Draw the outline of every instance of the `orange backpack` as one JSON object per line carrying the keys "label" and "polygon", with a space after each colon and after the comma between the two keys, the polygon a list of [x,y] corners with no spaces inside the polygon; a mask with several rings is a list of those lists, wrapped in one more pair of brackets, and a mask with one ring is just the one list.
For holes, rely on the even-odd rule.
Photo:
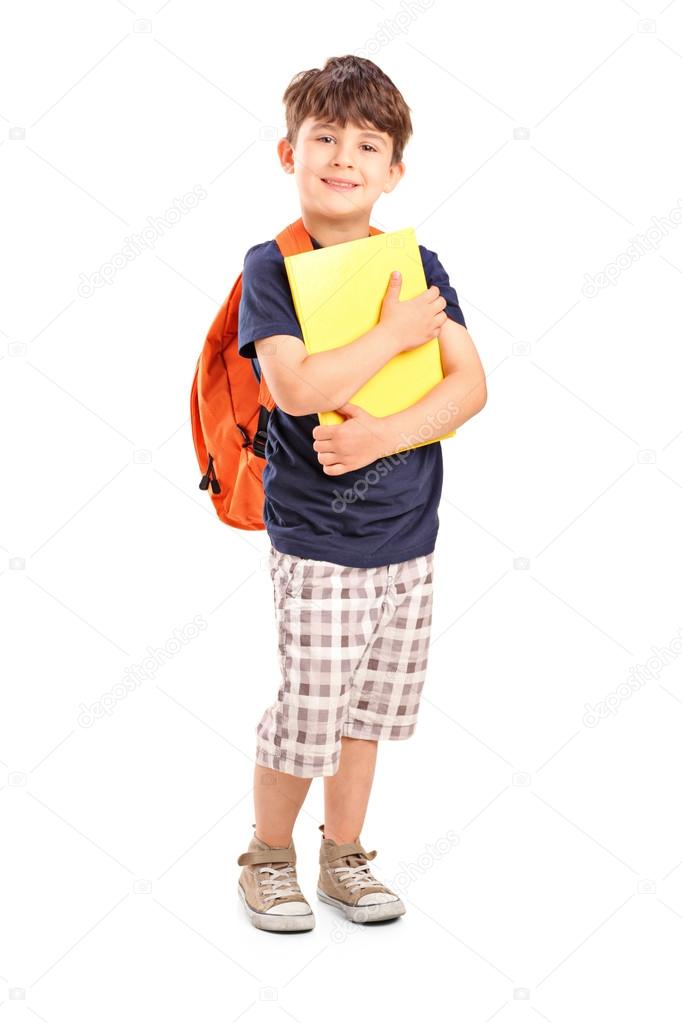
{"label": "orange backpack", "polygon": [[[253,361],[240,355],[238,349],[238,313],[242,287],[241,272],[210,327],[197,363],[190,398],[190,415],[193,441],[199,465],[203,473],[199,486],[200,490],[208,490],[217,515],[224,523],[240,529],[257,530],[265,528],[263,517],[264,493],[262,480],[269,415],[275,404],[262,374],[257,378]],[[283,257],[311,250],[315,247],[300,217],[278,234],[275,240]],[[382,233],[370,226],[370,234]]]}

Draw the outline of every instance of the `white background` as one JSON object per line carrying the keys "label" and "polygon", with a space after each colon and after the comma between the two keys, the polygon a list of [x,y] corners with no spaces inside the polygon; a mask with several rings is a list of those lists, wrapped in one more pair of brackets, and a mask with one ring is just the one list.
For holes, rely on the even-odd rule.
{"label": "white background", "polygon": [[[0,1012],[5,1020],[295,1020],[301,1023],[402,1012],[408,1018],[517,1021],[679,1020],[682,931],[680,514],[682,507],[680,375],[682,2],[546,2],[218,4],[169,0],[161,6],[102,2],[6,3],[1,36],[0,170],[3,226],[0,397],[3,418],[0,586],[4,663],[0,733],[1,900]],[[266,535],[226,528],[201,490],[188,421],[190,384],[206,331],[254,243],[267,240],[300,214],[294,180],[282,172],[274,146],[285,130],[281,96],[294,73],[348,52],[374,58],[404,94],[415,123],[402,183],[375,207],[372,223],[386,231],[412,226],[449,272],[488,376],[488,406],[443,446],[445,467],[430,666],[416,735],[407,743],[382,743],[363,839],[378,877],[400,889],[408,913],[390,926],[354,927],[315,900],[323,783],[315,781],[294,832],[301,884],[318,918],[314,932],[271,936],[252,928],[236,901],[237,859],[251,838],[254,726],[279,684]],[[151,244],[90,294],[82,287],[151,224]],[[173,224],[158,221],[197,186],[207,195]],[[149,675],[124,699],[110,699],[114,686],[145,663]],[[82,710],[109,698],[109,714],[86,725]],[[611,284],[584,286],[609,267]],[[196,615],[208,626],[185,638]]]}

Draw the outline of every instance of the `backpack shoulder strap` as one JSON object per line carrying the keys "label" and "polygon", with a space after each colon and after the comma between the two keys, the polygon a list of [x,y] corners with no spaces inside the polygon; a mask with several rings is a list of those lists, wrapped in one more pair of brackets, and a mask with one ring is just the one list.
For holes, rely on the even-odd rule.
{"label": "backpack shoulder strap", "polygon": [[297,254],[301,252],[311,251],[314,247],[310,236],[303,224],[302,218],[300,218],[290,224],[277,235],[275,240],[281,252],[283,257]]}

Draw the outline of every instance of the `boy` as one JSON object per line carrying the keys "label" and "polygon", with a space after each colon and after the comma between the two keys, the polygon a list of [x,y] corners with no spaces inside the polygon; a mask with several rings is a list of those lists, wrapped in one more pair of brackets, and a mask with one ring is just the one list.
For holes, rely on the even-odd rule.
{"label": "boy", "polygon": [[[444,435],[477,414],[486,402],[485,376],[452,286],[435,253],[419,246],[429,289],[409,301],[399,301],[400,280],[390,279],[377,326],[347,346],[307,356],[280,252],[273,240],[252,246],[245,256],[239,317],[239,354],[256,359],[277,405],[270,415],[263,480],[282,679],[276,701],[266,709],[258,725],[254,781],[255,831],[240,863],[239,895],[253,925],[275,931],[312,929],[314,915],[297,882],[292,830],[313,777],[323,776],[325,813],[321,839],[318,897],[358,923],[386,919],[406,912],[400,898],[372,874],[360,837],[372,784],[379,739],[405,739],[414,732],[426,669],[432,604],[433,563],[442,481],[442,455],[439,441],[407,449],[405,445]],[[284,93],[288,134],[277,143],[283,171],[295,177],[303,222],[315,249],[368,236],[374,202],[394,189],[404,173],[403,150],[412,132],[409,109],[391,80],[371,61],[348,54],[294,77]],[[373,418],[348,399],[391,358],[438,336],[445,379],[414,406],[388,418]],[[317,411],[339,410],[348,418],[336,426],[320,426]]]}

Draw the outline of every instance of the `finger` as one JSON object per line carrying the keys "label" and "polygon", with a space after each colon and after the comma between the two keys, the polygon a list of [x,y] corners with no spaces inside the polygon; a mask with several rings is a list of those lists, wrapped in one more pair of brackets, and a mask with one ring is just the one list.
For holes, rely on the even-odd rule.
{"label": "finger", "polygon": [[312,435],[315,440],[332,440],[334,426],[324,425],[319,425],[312,429]]}

